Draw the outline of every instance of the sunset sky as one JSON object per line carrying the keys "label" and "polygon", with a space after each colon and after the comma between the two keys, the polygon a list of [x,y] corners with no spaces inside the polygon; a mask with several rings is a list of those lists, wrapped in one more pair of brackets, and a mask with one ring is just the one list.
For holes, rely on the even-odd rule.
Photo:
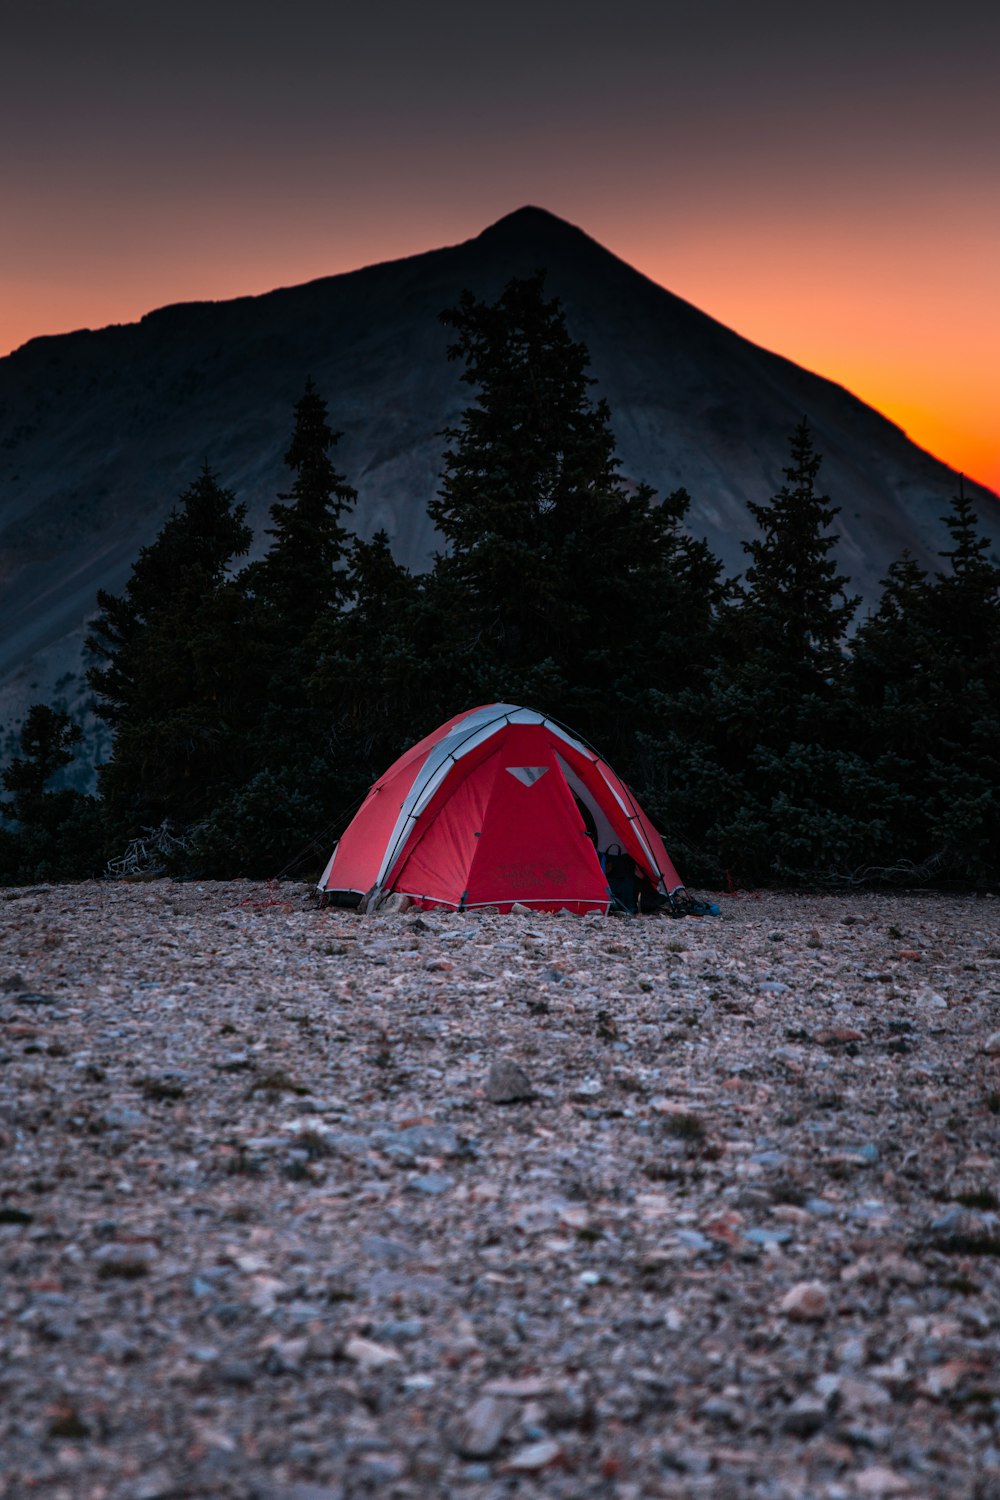
{"label": "sunset sky", "polygon": [[533,202],[575,223],[647,275],[751,339],[844,384],[898,422],[924,447],[1000,492],[1000,7],[890,0],[793,3],[508,0],[504,5],[373,1],[349,8],[303,0],[126,0],[38,0],[5,19],[0,61],[0,354],[36,335],[134,320],[156,305],[260,292],[467,239],[512,209]]}

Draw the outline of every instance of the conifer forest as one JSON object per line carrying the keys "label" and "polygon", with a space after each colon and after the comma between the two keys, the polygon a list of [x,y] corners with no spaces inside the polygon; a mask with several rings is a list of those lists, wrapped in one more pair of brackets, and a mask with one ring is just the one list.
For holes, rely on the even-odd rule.
{"label": "conifer forest", "polygon": [[586,347],[574,340],[542,274],[511,281],[494,304],[467,294],[441,315],[453,338],[448,354],[470,399],[456,426],[443,434],[439,487],[429,509],[441,542],[430,571],[413,575],[395,561],[385,532],[364,541],[350,530],[356,490],[337,466],[337,418],[309,378],[289,420],[288,488],[274,500],[264,554],[253,560],[244,506],[210,465],[197,468],[155,541],[141,550],[122,594],[99,593],[89,634],[89,687],[113,741],[94,796],[59,785],[82,731],[56,708],[35,704],[21,731],[20,752],[0,775],[0,884],[99,877],[133,840],[156,834],[168,873],[204,879],[316,874],[371,782],[408,746],[455,713],[493,700],[535,707],[591,742],[632,785],[689,885],[727,889],[774,885],[849,889],[882,884],[996,887],[1000,874],[1000,571],[962,493],[942,496],[940,568],[928,574],[904,554],[889,568],[878,607],[863,614],[835,560],[838,510],[851,496],[827,496],[807,414],[789,435],[784,484],[749,507],[744,572],[735,580],[686,526],[691,497],[621,477],[608,405],[594,395]]}

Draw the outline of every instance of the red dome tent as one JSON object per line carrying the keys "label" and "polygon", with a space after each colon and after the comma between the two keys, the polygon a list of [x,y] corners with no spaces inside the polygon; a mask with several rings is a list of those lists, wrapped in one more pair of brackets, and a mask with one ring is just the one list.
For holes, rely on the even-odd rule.
{"label": "red dome tent", "polygon": [[392,892],[409,897],[417,906],[463,910],[489,906],[507,913],[515,902],[543,910],[608,911],[613,899],[598,853],[619,846],[661,897],[684,889],[661,839],[625,784],[598,755],[556,723],[531,709],[493,703],[456,716],[403,754],[374,785],[336,847],[317,889],[348,905],[368,895],[368,910]]}

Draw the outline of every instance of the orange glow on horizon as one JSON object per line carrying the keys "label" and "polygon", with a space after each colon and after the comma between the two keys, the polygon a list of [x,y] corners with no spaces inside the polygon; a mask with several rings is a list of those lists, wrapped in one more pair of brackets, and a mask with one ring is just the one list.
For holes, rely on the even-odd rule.
{"label": "orange glow on horizon", "polygon": [[[1000,348],[1000,315],[951,282],[935,299],[926,295],[922,265],[890,280],[887,287],[836,245],[802,260],[799,272],[775,256],[762,229],[743,230],[738,258],[728,248],[733,240],[709,224],[665,251],[659,226],[644,225],[630,236],[627,225],[590,227],[583,213],[565,214],[644,274],[748,339],[842,385],[899,425],[913,442],[1000,497],[1000,438],[998,434],[996,350]],[[334,249],[323,234],[290,250],[287,244],[217,247],[217,254],[139,255],[133,268],[80,266],[80,281],[58,284],[45,266],[7,278],[7,306],[0,318],[0,350],[8,352],[35,337],[136,321],[152,309],[175,302],[221,300],[262,293],[466,239],[483,227],[452,211],[445,222],[362,223],[352,236],[338,236]]]}

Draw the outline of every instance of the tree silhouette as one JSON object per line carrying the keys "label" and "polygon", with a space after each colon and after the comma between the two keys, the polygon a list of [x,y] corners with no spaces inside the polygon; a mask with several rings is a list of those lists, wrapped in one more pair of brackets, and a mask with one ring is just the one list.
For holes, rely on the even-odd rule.
{"label": "tree silhouette", "polygon": [[49,784],[71,761],[83,735],[78,725],[72,723],[67,714],[38,703],[30,708],[19,737],[20,752],[0,775],[0,786],[11,795],[9,801],[0,800],[0,820],[7,819],[17,827],[0,827],[0,883],[8,884],[44,880],[71,880],[98,874],[104,862],[104,845],[100,806],[95,799],[68,788],[53,790]]}
{"label": "tree silhouette", "polygon": [[[425,601],[449,635],[449,680],[469,702],[491,697],[543,704],[598,741],[608,754],[635,754],[635,730],[653,688],[677,687],[699,652],[699,635],[718,595],[719,563],[682,530],[690,501],[683,490],[658,503],[651,487],[622,479],[607,402],[593,398],[587,348],[570,337],[560,300],[545,298],[543,271],[530,277],[511,280],[495,303],[482,302],[467,291],[441,318],[457,334],[448,357],[465,362],[461,380],[476,389],[476,398],[449,432],[439,493],[429,511],[448,543],[428,584]],[[442,713],[465,705],[456,693]]]}
{"label": "tree silhouette", "polygon": [[230,563],[248,550],[252,535],[245,523],[245,509],[206,466],[184,494],[154,543],[142,549],[122,595],[98,594],[100,612],[93,622],[87,644],[96,659],[86,676],[98,695],[97,711],[114,729],[113,754],[99,772],[99,785],[113,827],[127,835],[167,819],[186,825],[205,814],[238,773],[240,746],[237,692],[244,617],[241,589],[230,579]]}

